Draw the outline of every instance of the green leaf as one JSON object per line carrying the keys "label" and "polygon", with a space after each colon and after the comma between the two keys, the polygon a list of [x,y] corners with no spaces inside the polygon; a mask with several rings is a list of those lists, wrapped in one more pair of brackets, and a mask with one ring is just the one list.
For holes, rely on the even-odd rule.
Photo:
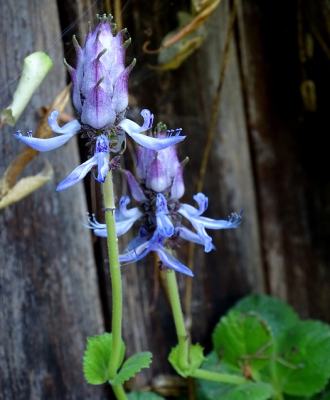
{"label": "green leaf", "polygon": [[[86,381],[90,384],[97,385],[105,383],[109,380],[109,366],[111,355],[112,336],[110,332],[99,335],[87,338],[87,346],[86,350],[84,354],[83,363],[83,368],[84,374]],[[121,350],[121,358],[120,365],[124,358],[125,350],[125,346],[122,341]]]}
{"label": "green leaf", "polygon": [[250,312],[254,312],[260,315],[269,325],[275,337],[298,322],[299,318],[293,309],[287,304],[276,298],[264,295],[252,295],[243,299],[236,304],[233,309],[245,313]]}
{"label": "green leaf", "polygon": [[301,321],[291,328],[281,339],[278,346],[278,353],[279,357],[276,366],[276,373],[278,384],[282,389],[284,393],[299,396],[310,396],[317,393],[323,389],[327,383],[330,377],[330,326],[317,321]]}
{"label": "green leaf", "polygon": [[203,361],[204,360],[203,349],[198,343],[194,345],[190,345],[189,350],[189,364],[187,368],[183,369],[180,362],[180,354],[178,345],[173,348],[170,353],[168,359],[172,366],[181,376],[186,377],[192,374],[195,370],[199,368]]}
{"label": "green leaf", "polygon": [[[197,380],[197,396],[198,400],[267,400],[272,396],[273,392],[271,385],[265,383],[259,382],[258,383],[250,382],[240,385],[233,385],[225,384],[203,380]],[[220,361],[219,360],[215,352],[211,352],[206,358],[201,368],[215,372],[224,373],[237,373],[237,369]]]}
{"label": "green leaf", "polygon": [[152,354],[149,352],[141,352],[135,354],[126,360],[118,373],[111,383],[114,385],[120,385],[133,377],[144,368],[148,368],[150,366],[152,359]]}
{"label": "green leaf", "polygon": [[132,392],[127,395],[127,396],[129,400],[164,400],[164,398],[154,393],[150,392]]}
{"label": "green leaf", "polygon": [[219,358],[226,362],[235,366],[242,367],[247,365],[251,367],[253,374],[267,365],[274,349],[274,342],[271,330],[265,321],[259,316],[253,313],[243,314],[234,310],[220,320],[213,333],[213,342],[214,348]]}

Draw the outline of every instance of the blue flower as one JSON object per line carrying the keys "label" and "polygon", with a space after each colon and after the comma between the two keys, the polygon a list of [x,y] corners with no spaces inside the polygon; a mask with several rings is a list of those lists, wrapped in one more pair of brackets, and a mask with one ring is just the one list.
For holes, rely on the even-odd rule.
{"label": "blue flower", "polygon": [[[118,210],[115,215],[116,219],[117,236],[121,236],[129,230],[135,223],[139,223],[139,233],[129,244],[120,258],[120,263],[130,263],[139,261],[151,252],[156,252],[163,266],[193,277],[193,272],[172,254],[181,239],[203,245],[206,253],[214,249],[211,237],[207,234],[206,229],[216,230],[221,229],[230,229],[238,227],[241,222],[242,213],[234,213],[224,220],[216,220],[203,216],[208,206],[208,198],[202,193],[195,194],[194,199],[197,204],[197,208],[185,203],[180,203],[179,199],[184,195],[184,187],[182,171],[182,166],[178,159],[175,146],[158,151],[154,151],[139,147],[137,155],[137,172],[138,180],[128,171],[124,171],[131,193],[138,206],[128,210],[127,205],[130,199],[126,196],[121,198]],[[97,236],[107,237],[106,225],[99,223],[93,218],[88,225]]]}
{"label": "blue flower", "polygon": [[[145,109],[141,111],[144,123],[140,126],[135,122],[125,117],[128,101],[128,81],[129,75],[135,63],[135,59],[128,67],[125,67],[125,53],[129,40],[124,41],[126,29],[114,35],[114,26],[107,16],[101,16],[100,22],[94,30],[88,33],[83,47],[80,46],[74,37],[74,41],[77,57],[76,69],[68,65],[73,84],[72,99],[78,118],[60,127],[57,122],[58,112],[54,111],[50,114],[48,121],[50,128],[59,135],[49,138],[35,138],[31,134],[25,135],[18,131],[15,136],[19,140],[37,151],[44,152],[59,148],[80,132],[88,136],[95,145],[95,152],[92,158],[74,170],[69,176],[70,180],[66,180],[59,185],[58,190],[62,190],[81,180],[94,165],[98,165],[98,180],[103,181],[105,177],[104,172],[110,169],[104,164],[109,162],[109,157],[106,157],[104,150],[99,150],[100,141],[108,141],[107,145],[108,153],[118,153],[125,146],[126,134],[132,138],[136,143],[149,149],[157,151],[180,142],[186,138],[177,134],[159,138],[143,134],[152,128],[153,120],[153,115],[150,111]],[[100,160],[95,163],[96,159]]]}

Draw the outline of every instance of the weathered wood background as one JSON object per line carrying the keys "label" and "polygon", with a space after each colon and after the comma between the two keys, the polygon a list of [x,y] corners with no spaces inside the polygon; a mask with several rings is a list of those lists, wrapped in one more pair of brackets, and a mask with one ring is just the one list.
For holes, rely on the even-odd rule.
{"label": "weathered wood background", "polygon": [[[186,311],[192,326],[192,339],[208,346],[210,331],[222,313],[240,297],[252,291],[269,293],[285,299],[303,315],[330,321],[330,251],[328,245],[330,214],[330,188],[327,144],[329,76],[329,5],[327,1],[300,0],[286,1],[239,0],[235,3],[224,0],[207,23],[208,38],[202,47],[174,72],[159,72],[147,66],[156,62],[155,56],[142,52],[145,40],[151,40],[151,47],[157,48],[163,36],[176,26],[176,11],[189,9],[188,0],[175,2],[126,0],[122,2],[122,18],[133,39],[128,57],[137,56],[138,62],[131,79],[132,109],[147,107],[171,127],[182,127],[189,137],[180,150],[182,158],[189,156],[191,160],[186,168],[186,200],[190,202],[199,180],[200,168],[212,120],[216,116],[214,134],[203,187],[210,199],[209,216],[222,217],[234,210],[244,209],[244,222],[238,230],[214,233],[217,251],[207,255],[197,248],[193,257],[196,277],[192,280],[192,297],[185,279],[180,281]],[[80,161],[77,144],[72,142],[63,149],[45,155],[55,167],[55,180],[19,203],[1,212],[0,251],[0,399],[110,399],[110,393],[84,383],[80,364],[86,337],[109,328],[110,312],[106,255],[103,242],[93,239],[82,225],[87,210],[96,211],[98,200],[97,188],[90,181],[57,195],[54,185]],[[53,58],[55,66],[17,125],[23,130],[36,128],[38,107],[50,103],[67,80],[62,62],[63,54],[70,60],[75,56],[69,39],[76,32],[81,39],[94,13],[106,11],[102,1],[80,0],[69,2],[46,0],[5,0],[0,2],[1,25],[0,106],[7,106],[15,87],[23,58],[32,51],[45,50]],[[151,350],[154,354],[153,368],[137,378],[135,386],[155,384],[155,377],[171,371],[166,361],[169,348],[176,341],[168,307],[153,261],[149,259],[140,265],[124,267],[125,312],[124,333],[129,353],[140,350]],[[1,175],[20,147],[11,135],[12,129],[1,129],[0,152],[0,171]],[[180,257],[188,259],[188,251],[185,247]],[[81,145],[80,156],[84,157],[85,150]],[[232,30],[229,24],[236,15]]]}

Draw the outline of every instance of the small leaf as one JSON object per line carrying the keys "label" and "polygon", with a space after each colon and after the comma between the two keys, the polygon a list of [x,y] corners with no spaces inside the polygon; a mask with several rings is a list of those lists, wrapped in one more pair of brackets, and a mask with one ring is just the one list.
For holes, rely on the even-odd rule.
{"label": "small leaf", "polygon": [[[109,380],[109,366],[111,355],[112,337],[111,333],[106,333],[99,335],[87,338],[87,348],[84,354],[83,363],[83,369],[85,378],[88,383],[96,385],[103,384]],[[122,362],[124,357],[125,351],[125,346],[122,341],[121,350],[121,358],[120,365]]]}
{"label": "small leaf", "polygon": [[164,400],[164,398],[157,395],[157,394],[150,392],[132,392],[127,395],[127,396],[129,400]]}
{"label": "small leaf", "polygon": [[178,345],[173,348],[170,353],[168,359],[172,366],[181,376],[186,377],[190,375],[197,369],[198,369],[204,360],[203,349],[198,343],[194,345],[190,345],[189,350],[189,366],[185,369],[183,369],[180,363],[180,354]]}
{"label": "small leaf", "polygon": [[151,363],[152,359],[152,354],[149,352],[140,352],[142,353],[137,353],[132,356],[125,361],[122,367],[115,377],[112,381],[112,385],[121,385],[126,381],[132,378],[139,372],[143,369],[149,367]]}
{"label": "small leaf", "polygon": [[301,321],[286,332],[279,343],[278,348],[279,357],[276,366],[276,372],[277,380],[284,393],[297,396],[310,396],[317,393],[323,389],[327,383],[330,377],[330,326],[317,321]]}
{"label": "small leaf", "polygon": [[213,333],[213,342],[214,348],[217,353],[219,358],[228,363],[238,367],[247,365],[252,368],[252,372],[255,372],[268,364],[274,348],[274,343],[272,334],[270,329],[266,322],[257,315],[252,313],[244,314],[234,310],[220,320]]}
{"label": "small leaf", "polygon": [[249,312],[254,312],[260,315],[269,325],[275,337],[279,335],[284,330],[289,328],[298,322],[299,318],[293,309],[287,304],[276,298],[264,295],[252,295],[243,299],[236,304],[233,309],[244,313]]}
{"label": "small leaf", "polygon": [[[237,386],[204,380],[197,380],[197,396],[198,400],[266,400],[271,398],[273,391],[271,385],[260,382],[256,383],[250,382]],[[215,352],[211,352],[206,358],[201,368],[215,372],[224,373],[237,373],[236,369],[222,362],[220,362]]]}
{"label": "small leaf", "polygon": [[5,109],[1,112],[1,122],[14,126],[20,116],[29,102],[33,94],[37,89],[53,65],[53,63],[49,56],[43,52],[39,51],[31,54],[24,59],[22,74],[16,90],[14,94],[12,103]]}

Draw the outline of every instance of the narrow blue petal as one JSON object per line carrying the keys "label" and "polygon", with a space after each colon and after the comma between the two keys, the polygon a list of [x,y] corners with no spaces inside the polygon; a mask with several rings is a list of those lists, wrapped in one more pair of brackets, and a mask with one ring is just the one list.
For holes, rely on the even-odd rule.
{"label": "narrow blue petal", "polygon": [[167,215],[158,215],[157,217],[156,215],[157,229],[159,234],[164,237],[169,237],[173,236],[174,232],[174,227],[170,219]]}
{"label": "narrow blue petal", "polygon": [[127,205],[131,202],[129,196],[122,196],[119,201],[118,215],[115,217],[119,220],[124,219],[135,219],[135,220],[141,217],[142,215],[141,211],[136,207],[130,208],[132,209],[127,209]]}
{"label": "narrow blue petal", "polygon": [[58,124],[57,119],[59,114],[58,111],[54,111],[49,115],[48,119],[48,123],[51,129],[56,133],[72,136],[80,131],[81,127],[80,123],[75,119],[67,123],[61,127]]}
{"label": "narrow blue petal", "polygon": [[[94,215],[93,216],[89,218],[89,223],[85,226],[93,230],[94,234],[97,236],[106,238],[107,236],[107,228],[105,223],[99,223],[96,219]],[[116,233],[117,237],[119,237],[126,233],[132,226],[136,220],[136,218],[124,219],[118,221],[116,217]]]}
{"label": "narrow blue petal", "polygon": [[96,236],[104,238],[107,238],[107,229],[105,228],[97,228],[99,229],[94,229],[93,232]]}
{"label": "narrow blue petal", "polygon": [[75,184],[84,178],[91,169],[93,166],[97,165],[97,161],[96,156],[94,156],[76,168],[58,185],[56,189],[57,191],[61,191]]}
{"label": "narrow blue petal", "polygon": [[136,220],[134,219],[130,219],[128,220],[124,220],[116,222],[116,232],[118,238],[128,232],[131,227],[132,227]]}
{"label": "narrow blue petal", "polygon": [[134,134],[135,133],[141,133],[151,129],[153,122],[154,116],[149,110],[145,109],[141,111],[141,117],[142,115],[144,121],[142,126],[139,125],[133,121],[129,119],[124,119],[120,122],[118,126],[128,133],[130,132]]}
{"label": "narrow blue petal", "polygon": [[32,148],[40,152],[44,152],[49,151],[56,149],[60,147],[66,143],[71,139],[72,135],[63,135],[45,139],[41,138],[37,138],[30,136],[25,136],[20,133],[15,133],[15,137],[22,142]]}
{"label": "narrow blue petal", "polygon": [[212,239],[207,233],[205,229],[205,226],[200,221],[201,217],[194,215],[189,214],[186,209],[188,207],[185,207],[181,206],[178,211],[183,216],[188,219],[195,229],[202,242],[203,243],[205,252],[209,252],[210,251],[214,248],[212,243]]}
{"label": "narrow blue petal", "polygon": [[194,276],[192,271],[169,253],[161,246],[154,247],[154,251],[156,251],[160,259],[165,266],[176,271],[192,277]]}
{"label": "narrow blue petal", "polygon": [[148,241],[144,241],[143,243],[132,249],[124,253],[119,255],[119,259],[120,263],[131,263],[136,262],[140,260],[146,256],[151,250],[150,243],[152,242]]}
{"label": "narrow blue petal", "polygon": [[178,228],[178,233],[181,238],[188,241],[198,244],[203,245],[204,247],[205,252],[210,252],[210,251],[215,249],[215,248],[212,242],[212,238],[211,237],[205,238],[206,237],[201,237],[196,233],[185,227],[181,226],[182,227]]}
{"label": "narrow blue petal", "polygon": [[152,137],[138,133],[133,133],[127,130],[125,130],[126,132],[135,142],[144,147],[152,150],[159,151],[170,146],[172,146],[182,141],[187,137],[185,136],[176,136],[165,138],[160,138],[162,139]]}
{"label": "narrow blue petal", "polygon": [[208,198],[202,193],[200,192],[193,196],[193,198],[196,202],[198,204],[198,208],[199,214],[200,215],[204,213],[208,207]]}
{"label": "narrow blue petal", "polygon": [[228,229],[237,228],[240,224],[242,220],[242,215],[237,213],[234,213],[229,216],[228,220],[217,220],[205,217],[201,217],[196,218],[197,221],[203,224],[205,228],[210,229]]}

